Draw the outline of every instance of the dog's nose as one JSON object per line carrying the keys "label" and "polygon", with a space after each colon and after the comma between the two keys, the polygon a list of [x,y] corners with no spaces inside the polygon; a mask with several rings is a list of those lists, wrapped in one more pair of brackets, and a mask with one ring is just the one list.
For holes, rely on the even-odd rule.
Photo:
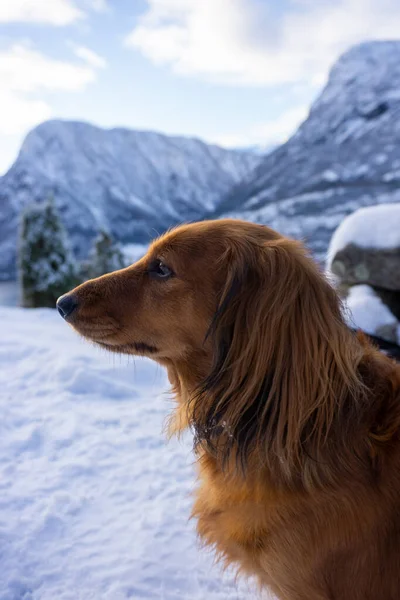
{"label": "dog's nose", "polygon": [[78,302],[76,296],[72,294],[65,294],[58,299],[56,304],[59,314],[65,319],[71,315],[78,306]]}

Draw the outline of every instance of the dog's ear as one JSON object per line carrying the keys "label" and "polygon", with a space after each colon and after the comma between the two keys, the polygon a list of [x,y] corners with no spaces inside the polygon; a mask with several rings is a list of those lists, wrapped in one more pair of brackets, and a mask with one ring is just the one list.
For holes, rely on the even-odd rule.
{"label": "dog's ear", "polygon": [[[208,334],[212,339],[214,354],[213,368],[191,401],[191,419],[197,441],[225,463],[234,456],[243,470],[248,469],[250,457],[255,457],[273,471],[283,473],[289,482],[304,471],[304,457],[311,454],[318,461],[333,429],[340,411],[352,411],[350,397],[359,396],[360,386],[357,364],[361,358],[359,348],[343,322],[338,297],[299,243],[282,238],[257,243],[244,240],[231,246],[222,257],[221,267],[226,275],[218,306]],[[346,423],[340,435],[346,438]]]}

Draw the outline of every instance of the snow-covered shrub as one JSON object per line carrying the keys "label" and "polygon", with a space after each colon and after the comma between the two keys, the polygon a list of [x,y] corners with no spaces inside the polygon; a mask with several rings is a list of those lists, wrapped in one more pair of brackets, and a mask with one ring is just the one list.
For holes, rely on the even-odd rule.
{"label": "snow-covered shrub", "polygon": [[18,256],[19,281],[21,289],[20,295],[22,306],[27,307],[54,307],[58,297],[72,288],[78,283],[74,258],[70,248],[66,232],[61,222],[53,200],[49,198],[47,202],[29,204],[22,213],[21,220]]}
{"label": "snow-covered shrub", "polygon": [[102,275],[122,268],[126,266],[124,259],[124,257],[119,245],[113,240],[109,234],[104,231],[101,231],[95,240],[87,262],[83,263],[82,267],[84,278],[94,278]]}

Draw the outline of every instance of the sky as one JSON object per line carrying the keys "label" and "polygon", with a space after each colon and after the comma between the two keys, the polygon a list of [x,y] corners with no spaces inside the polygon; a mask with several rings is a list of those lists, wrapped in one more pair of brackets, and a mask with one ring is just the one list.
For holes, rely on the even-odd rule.
{"label": "sky", "polygon": [[57,118],[89,121],[103,127],[126,127],[199,137],[229,147],[260,145],[269,146],[284,142],[307,115],[310,105],[326,82],[330,68],[339,55],[356,43],[374,39],[396,39],[400,37],[400,0],[252,0],[0,0],[0,173],[5,172],[15,158],[24,137],[31,128],[47,119]]}

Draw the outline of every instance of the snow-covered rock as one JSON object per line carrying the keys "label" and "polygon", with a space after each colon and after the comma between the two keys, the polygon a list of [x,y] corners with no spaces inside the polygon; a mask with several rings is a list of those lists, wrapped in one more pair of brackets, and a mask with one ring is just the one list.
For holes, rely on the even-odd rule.
{"label": "snow-covered rock", "polygon": [[260,157],[251,152],[228,150],[193,139],[118,128],[106,130],[84,123],[61,121],[49,121],[39,126],[29,133],[13,166],[0,180],[0,279],[11,278],[15,272],[15,253],[18,218],[23,206],[33,201],[43,201],[53,194],[65,225],[72,237],[75,252],[81,257],[86,255],[92,240],[101,228],[123,243],[146,243],[158,233],[179,222],[198,219],[215,210],[222,197],[260,162]]}
{"label": "snow-covered rock", "polygon": [[232,215],[267,224],[290,236],[305,239],[318,258],[323,260],[332,233],[346,215],[363,206],[380,203],[400,202],[400,41],[387,42],[368,42],[352,48],[342,56],[332,68],[327,85],[312,106],[308,117],[289,141],[264,158],[254,172],[230,192],[216,211],[217,215]]}
{"label": "snow-covered rock", "polygon": [[349,313],[350,324],[369,333],[377,335],[391,342],[400,343],[400,204],[383,204],[357,210],[343,221],[333,235],[328,249],[327,274],[337,287],[344,300]]}
{"label": "snow-covered rock", "polygon": [[400,204],[382,205],[360,209],[345,219],[335,232],[333,236],[329,247],[327,265],[328,269],[339,278],[342,284],[352,285],[363,283],[388,290],[400,292]]}
{"label": "snow-covered rock", "polygon": [[398,204],[385,204],[363,208],[359,209],[345,219],[335,232],[329,245],[328,262],[328,267],[331,262],[334,255],[351,243],[363,248],[380,249],[388,249],[400,247],[400,203]]}
{"label": "snow-covered rock", "polygon": [[400,344],[400,324],[388,307],[369,285],[357,285],[350,288],[346,301],[348,324],[353,327],[358,328],[370,334],[375,335],[394,343]]}

